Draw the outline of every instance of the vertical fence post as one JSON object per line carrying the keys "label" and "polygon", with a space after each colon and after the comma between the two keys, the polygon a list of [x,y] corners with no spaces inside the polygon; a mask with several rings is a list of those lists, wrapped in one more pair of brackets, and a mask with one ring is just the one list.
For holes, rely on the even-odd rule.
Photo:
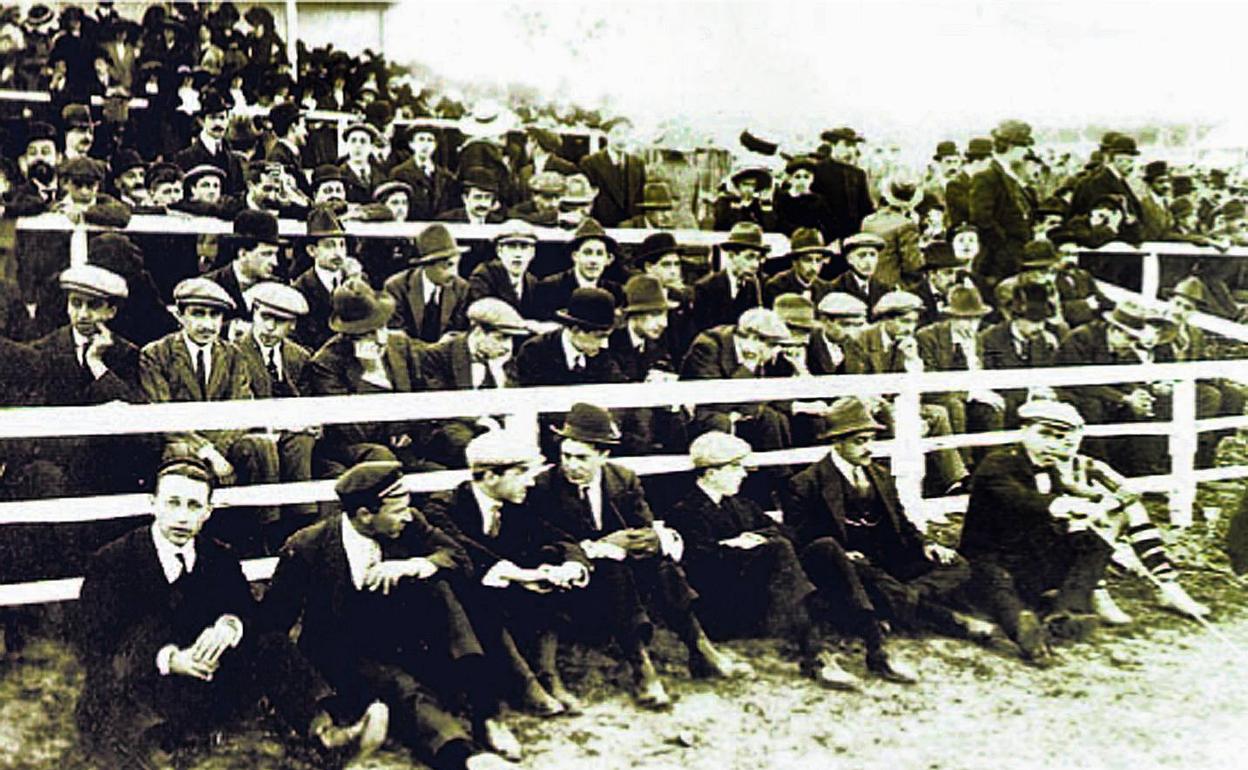
{"label": "vertical fence post", "polygon": [[1178,527],[1191,526],[1197,485],[1194,476],[1198,435],[1196,427],[1197,411],[1197,391],[1195,377],[1186,377],[1176,382],[1172,397],[1172,428],[1169,445],[1172,463],[1171,473],[1170,514],[1171,525]]}
{"label": "vertical fence post", "polygon": [[[908,383],[898,394],[894,404],[894,451],[892,457],[892,467],[900,500],[912,519],[920,515],[923,509],[923,497],[922,493],[925,463],[925,458],[921,443],[924,425],[920,411],[920,392]],[[926,521],[915,520],[916,525],[924,529]]]}
{"label": "vertical fence post", "polygon": [[89,255],[88,234],[85,223],[78,223],[73,228],[70,235],[69,248],[69,264],[74,267],[87,264]]}
{"label": "vertical fence post", "polygon": [[1160,257],[1155,251],[1141,255],[1141,295],[1149,299],[1154,299],[1158,296],[1160,279]]}

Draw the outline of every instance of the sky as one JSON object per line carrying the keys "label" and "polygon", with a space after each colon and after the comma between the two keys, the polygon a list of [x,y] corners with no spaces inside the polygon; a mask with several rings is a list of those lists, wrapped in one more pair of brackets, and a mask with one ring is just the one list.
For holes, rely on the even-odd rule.
{"label": "sky", "polygon": [[478,82],[522,82],[584,103],[630,114],[646,125],[674,115],[720,136],[734,136],[744,127],[766,134],[803,136],[840,123],[902,141],[979,134],[1004,117],[1023,118],[1038,126],[1080,125],[1089,122],[1135,127],[1153,122],[1248,125],[1248,101],[1241,96],[1248,3],[1067,1],[874,0],[813,2],[737,2],[625,0],[409,2],[394,6],[386,22],[386,50],[393,59],[425,62],[448,77]]}

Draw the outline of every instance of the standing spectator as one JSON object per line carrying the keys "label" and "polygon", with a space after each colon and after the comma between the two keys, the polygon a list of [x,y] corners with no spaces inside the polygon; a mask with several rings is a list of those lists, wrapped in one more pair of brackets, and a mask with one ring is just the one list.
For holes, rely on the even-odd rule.
{"label": "standing spectator", "polygon": [[408,146],[412,155],[393,169],[390,173],[390,178],[410,185],[413,191],[412,214],[416,221],[430,221],[452,208],[457,197],[458,184],[452,171],[435,161],[438,145],[438,127],[425,123],[418,123],[403,129],[408,135]]}
{"label": "standing spectator", "polygon": [[199,124],[199,131],[189,146],[177,152],[173,159],[183,171],[205,164],[215,165],[226,173],[227,181],[226,191],[232,196],[242,196],[245,191],[245,178],[241,159],[231,148],[226,138],[233,101],[216,90],[208,90],[201,96],[199,109],[196,116]]}
{"label": "standing spectator", "polygon": [[863,220],[876,210],[870,195],[866,173],[857,165],[859,157],[858,145],[866,140],[853,129],[846,126],[823,132],[820,137],[831,147],[829,156],[821,160],[815,170],[812,192],[823,197],[833,217],[831,229],[826,235],[830,244],[860,232]]}
{"label": "standing spectator", "polygon": [[989,138],[976,137],[969,141],[965,155],[965,162],[952,176],[947,178],[944,191],[945,207],[945,218],[947,226],[952,229],[969,221],[970,191],[973,176],[984,170],[991,164],[993,143]]}
{"label": "standing spectator", "polygon": [[642,158],[630,152],[631,144],[632,123],[627,117],[616,117],[603,124],[608,143],[605,149],[590,154],[581,160],[580,167],[592,186],[600,191],[591,214],[605,227],[616,227],[622,222],[640,213],[639,205],[643,198],[646,179],[646,166]]}
{"label": "standing spectator", "polygon": [[1008,120],[1002,122],[993,132],[995,156],[987,168],[973,176],[970,194],[969,220],[980,232],[982,253],[973,268],[992,288],[1002,279],[1019,271],[1023,246],[1032,239],[1032,205],[1027,196],[1025,186],[1014,171],[1034,143],[1030,125],[1021,121]]}

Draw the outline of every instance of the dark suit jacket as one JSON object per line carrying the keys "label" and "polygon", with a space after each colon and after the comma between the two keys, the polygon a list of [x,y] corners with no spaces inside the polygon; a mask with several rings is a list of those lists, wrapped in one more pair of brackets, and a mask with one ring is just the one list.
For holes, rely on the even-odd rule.
{"label": "dark suit jacket", "polygon": [[603,529],[595,530],[591,508],[579,496],[576,486],[570,483],[556,467],[547,470],[537,477],[526,505],[569,541],[577,543],[587,539],[596,539],[609,533],[625,529],[651,527],[654,518],[637,474],[623,467],[609,462],[603,466],[601,476]]}
{"label": "dark suit jacket", "polygon": [[[379,595],[354,589],[341,531],[342,515],[334,515],[296,532],[285,544],[263,605],[265,627],[286,632],[301,618],[303,623],[298,644],[308,658],[322,670],[333,672],[352,668],[357,661],[369,658],[392,659],[414,623],[398,622],[384,611],[388,602]],[[413,518],[398,539],[381,541],[383,559],[391,559],[426,556],[443,568],[430,581],[466,574],[472,569],[467,553],[453,538],[429,524],[420,511],[412,510]],[[401,608],[390,604],[391,611]]]}
{"label": "dark suit jacket", "polygon": [[852,271],[848,271],[831,280],[828,287],[828,292],[848,293],[866,303],[869,313],[876,303],[890,288],[873,279],[868,279],[866,292],[860,287],[855,275],[851,275]]}
{"label": "dark suit jacket", "polygon": [[866,175],[863,169],[828,158],[821,161],[815,169],[812,191],[825,199],[832,216],[829,240],[843,239],[860,231],[863,219],[876,211],[871,199]]}
{"label": "dark suit jacket", "polygon": [[[313,355],[306,369],[305,389],[308,394],[316,396],[388,392],[396,393],[415,392],[425,389],[420,363],[420,356],[423,344],[412,340],[400,331],[392,330],[387,339],[387,348],[383,361],[392,389],[385,391],[362,379],[363,368],[354,353],[352,340],[344,335],[335,335]],[[404,434],[413,429],[411,424],[399,422],[381,423],[343,423],[325,426],[325,443],[340,448],[362,443],[387,444],[388,437]]]}
{"label": "dark suit jacket", "polygon": [[[1106,321],[1099,319],[1073,329],[1061,342],[1055,355],[1055,365],[1062,366],[1121,364],[1136,364],[1141,362],[1137,357],[1114,353],[1108,346]],[[1058,391],[1077,406],[1081,414],[1088,423],[1131,421],[1136,419],[1122,400],[1140,383],[1123,383],[1119,384],[1091,385],[1063,388]],[[1157,361],[1167,357],[1163,349],[1158,351]]]}
{"label": "dark suit jacket", "polygon": [[298,318],[294,332],[295,339],[308,350],[314,353],[335,333],[328,328],[328,321],[332,311],[332,298],[329,291],[317,276],[315,269],[310,267],[302,273],[292,282],[292,286],[302,293],[309,306],[309,312]]}
{"label": "dark suit jacket", "polygon": [[391,172],[389,178],[407,183],[413,190],[413,197],[411,209],[412,218],[421,221],[432,220],[440,214],[454,207],[459,199],[459,187],[454,175],[449,169],[435,164],[432,177],[421,167],[416,165],[414,159],[410,158],[397,165]]}
{"label": "dark suit jacket", "polygon": [[947,226],[952,227],[969,221],[969,203],[971,183],[971,178],[965,171],[961,171],[945,185],[945,221]]}
{"label": "dark suit jacket", "polygon": [[744,310],[763,305],[762,285],[757,278],[750,281],[741,281],[735,298],[730,296],[731,288],[727,272],[721,270],[703,277],[693,284],[692,314],[695,331],[703,331],[712,327],[727,324],[735,324]]}
{"label": "dark suit jacket", "polygon": [[[421,371],[429,390],[473,390],[473,384],[471,367],[472,363],[466,333],[454,333],[424,349],[421,361]],[[515,363],[513,357],[503,366],[507,381],[499,384],[505,387],[516,386]]]}
{"label": "dark suit jacket", "polygon": [[348,163],[344,162],[338,166],[343,175],[346,189],[347,199],[350,203],[365,204],[373,202],[373,190],[386,179],[385,169],[374,160],[370,160],[368,176],[362,178]]}
{"label": "dark suit jacket", "polygon": [[[412,339],[422,339],[425,306],[424,291],[425,280],[422,268],[413,267],[396,274],[386,280],[384,290],[396,300],[396,311],[390,321],[390,327],[403,329]],[[466,314],[468,290],[468,281],[454,275],[450,283],[442,288],[440,303],[440,322],[435,338],[440,338],[449,331],[466,330],[468,325]]]}
{"label": "dark suit jacket", "polygon": [[522,386],[561,385],[592,383],[615,383],[627,381],[619,366],[606,349],[595,356],[587,359],[585,370],[579,373],[569,369],[561,342],[562,328],[530,338],[522,344],[516,358],[518,380]]}
{"label": "dark suit jacket", "polygon": [[[175,332],[145,346],[140,351],[139,373],[141,386],[148,399],[153,403],[250,399],[253,395],[247,364],[235,345],[219,339],[213,341],[207,392],[202,389],[195,375],[195,367],[181,332]],[[208,441],[223,450],[246,431],[240,430],[207,431],[169,436],[169,440],[186,440],[195,448]]]}
{"label": "dark suit jacket", "polygon": [[626,153],[620,166],[614,165],[606,149],[585,156],[580,163],[580,168],[598,192],[593,205],[592,214],[604,227],[616,227],[624,220],[639,214],[646,180],[646,163],[638,156]]}
{"label": "dark suit jacket", "polygon": [[856,338],[864,358],[865,373],[894,373],[904,371],[904,361],[897,347],[897,340],[893,339],[885,346],[881,327],[877,324],[869,327]]}
{"label": "dark suit jacket", "polygon": [[865,354],[855,340],[847,339],[839,343],[844,357],[839,365],[835,365],[826,344],[822,329],[816,329],[811,335],[807,348],[807,367],[812,375],[851,374],[865,373]]}
{"label": "dark suit jacket", "polygon": [[250,320],[251,314],[244,299],[243,293],[232,263],[228,263],[203,275],[203,277],[213,281],[226,290],[235,304],[234,311],[226,311],[226,320],[237,319]]}
{"label": "dark suit jacket", "polygon": [[[571,295],[579,285],[574,274],[574,267],[541,279],[537,285],[535,298],[540,320],[554,320],[556,311],[566,308]],[[603,278],[598,281],[597,286],[612,293],[617,307],[621,306],[624,301],[622,288],[616,283]]]}
{"label": "dark suit jacket", "polygon": [[1021,264],[1023,246],[1032,239],[1032,207],[1022,186],[994,160],[990,166],[972,177],[969,204],[969,221],[979,229],[982,249],[973,266],[975,273],[995,281],[1017,273]]}
{"label": "dark suit jacket", "polygon": [[1061,487],[1053,482],[1049,492],[1041,492],[1037,482],[1038,467],[1032,465],[1022,447],[1008,447],[993,451],[980,462],[973,475],[970,498],[961,534],[959,551],[972,561],[979,557],[999,555],[1018,557],[1043,554],[1060,536],[1063,528],[1048,512]]}
{"label": "dark suit jacket", "polygon": [[[253,393],[256,398],[270,398],[275,396],[274,385],[258,344],[253,335],[248,334],[235,344],[246,366]],[[300,384],[303,378],[303,371],[311,356],[307,349],[295,342],[288,339],[281,343],[281,372],[284,386],[291,391],[290,396],[300,396]]]}
{"label": "dark suit jacket", "polygon": [[[845,479],[828,455],[791,478],[780,494],[786,524],[789,528],[799,551],[819,538],[832,537],[843,547],[847,547],[848,537],[845,513]],[[866,555],[885,569],[901,567],[925,561],[923,537],[904,513],[891,477],[886,470],[873,462],[865,471],[882,502],[886,515],[880,526],[886,525],[893,536],[892,547],[884,553]]]}
{"label": "dark suit jacket", "polygon": [[[916,333],[921,358],[927,371],[967,370],[967,361],[960,346],[954,345],[950,321],[944,320],[921,328]],[[977,340],[977,352],[980,356],[982,365],[982,350],[978,350],[978,337]]]}
{"label": "dark suit jacket", "polygon": [[[1071,201],[1069,214],[1073,216],[1089,214],[1097,199],[1105,195],[1118,195],[1125,199],[1128,209],[1128,216],[1136,221],[1128,228],[1133,230],[1137,226],[1142,213],[1140,201],[1130,187],[1114,169],[1107,165],[1102,165],[1082,176],[1075,185]],[[1130,236],[1123,239],[1130,241]]]}
{"label": "dark suit jacket", "polygon": [[139,382],[139,349],[127,340],[114,335],[114,345],[104,354],[104,362],[109,370],[101,377],[95,380],[88,370],[79,365],[70,327],[65,326],[32,343],[31,347],[42,358],[40,370],[19,369],[13,372],[41,383],[44,402],[48,405],[82,405],[99,404],[117,400],[132,403],[144,403],[148,400]]}
{"label": "dark suit jacket", "polygon": [[719,541],[735,537],[745,532],[753,532],[772,538],[784,536],[783,529],[763,513],[757,503],[741,495],[724,498],[718,505],[700,488],[695,485],[666,515],[665,521],[682,534],[686,549],[684,561],[688,568],[695,570],[701,566],[710,566],[724,557],[731,559],[742,551],[722,546]]}
{"label": "dark suit jacket", "polygon": [[221,142],[221,147],[216,155],[210,154],[197,135],[188,147],[175,154],[174,161],[184,172],[200,165],[214,165],[226,173],[225,193],[235,196],[245,195],[246,187],[242,164],[239,156],[230,150],[226,142]]}
{"label": "dark suit jacket", "polygon": [[640,352],[634,347],[627,328],[621,328],[613,332],[609,340],[607,352],[614,357],[626,380],[630,382],[642,382],[651,369],[675,373],[675,367],[666,336],[656,341],[646,341],[644,351]]}
{"label": "dark suit jacket", "polygon": [[791,268],[769,278],[764,285],[764,305],[769,308],[773,306],[775,299],[782,294],[789,293],[801,294],[812,300],[813,304],[817,307],[820,301],[831,289],[830,282],[816,276],[809,286],[803,285],[797,277],[796,272]]}
{"label": "dark suit jacket", "polygon": [[517,298],[510,276],[505,266],[495,258],[479,265],[472,273],[468,280],[469,286],[467,301],[469,305],[481,298],[494,297],[502,300],[513,306],[524,317],[530,319],[538,319],[538,308],[536,298],[536,288],[540,280],[527,271],[524,276],[524,289],[522,297]]}

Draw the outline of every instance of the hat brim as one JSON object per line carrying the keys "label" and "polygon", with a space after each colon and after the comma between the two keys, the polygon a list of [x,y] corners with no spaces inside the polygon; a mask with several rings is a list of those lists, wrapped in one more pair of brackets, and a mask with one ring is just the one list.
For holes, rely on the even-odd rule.
{"label": "hat brim", "polygon": [[666,248],[637,254],[633,257],[634,264],[643,265],[657,261],[670,254],[680,257],[682,253],[679,246],[674,246],[670,248]]}
{"label": "hat brim", "polygon": [[631,315],[647,313],[651,313],[674,310],[680,307],[680,303],[668,300],[661,302],[644,303],[636,305],[625,305],[620,311],[626,315]]}
{"label": "hat brim", "polygon": [[555,311],[554,315],[558,320],[596,330],[604,331],[614,328],[615,324],[614,320],[610,323],[604,325],[600,322],[576,317],[568,313],[566,309],[560,309]]}
{"label": "hat brim", "polygon": [[763,243],[756,244],[752,243],[744,243],[730,240],[719,243],[720,250],[735,251],[744,250],[748,249],[760,251],[767,254],[771,249],[770,245]]}
{"label": "hat brim", "polygon": [[834,257],[834,252],[829,248],[825,246],[810,246],[791,250],[786,256],[795,258],[810,254],[820,254],[827,257]]}
{"label": "hat brim", "polygon": [[616,433],[610,436],[598,436],[585,434],[578,431],[565,425],[564,427],[556,426],[551,426],[551,430],[554,434],[564,438],[582,442],[595,444],[618,445],[622,439],[617,429]]}
{"label": "hat brim", "polygon": [[604,242],[609,252],[614,253],[618,252],[618,242],[608,235],[590,235],[572,238],[569,242],[569,247],[570,251],[575,251],[582,244],[587,241],[594,240],[599,240]]}
{"label": "hat brim", "polygon": [[840,437],[846,436],[858,433],[868,432],[877,433],[886,429],[885,427],[869,417],[864,421],[860,421],[841,426],[834,426],[824,429],[817,435],[817,439],[822,439]]}
{"label": "hat brim", "polygon": [[962,310],[944,309],[943,314],[950,317],[971,318],[979,318],[987,315],[991,313],[993,309],[981,304],[978,308]]}
{"label": "hat brim", "polygon": [[1103,312],[1102,317],[1106,323],[1121,330],[1134,337],[1141,337],[1147,328],[1147,323],[1140,327],[1133,327],[1118,320],[1113,317],[1113,310]]}
{"label": "hat brim", "polygon": [[533,332],[525,327],[521,327],[505,325],[480,324],[485,328],[491,331],[502,333],[508,336],[518,337],[523,336],[529,336]]}
{"label": "hat brim", "polygon": [[414,265],[426,265],[442,261],[471,251],[471,247],[458,246],[452,249],[445,249],[425,255],[414,257],[409,260],[409,264]]}
{"label": "hat brim", "polygon": [[810,320],[800,319],[794,320],[784,320],[785,326],[805,331],[812,331],[821,327],[817,320],[813,319]]}
{"label": "hat brim", "polygon": [[350,334],[357,334],[369,332],[385,326],[396,310],[396,302],[390,295],[383,295],[377,298],[377,302],[368,316],[352,321],[345,321],[335,315],[331,315],[328,324],[329,328],[335,332]]}

